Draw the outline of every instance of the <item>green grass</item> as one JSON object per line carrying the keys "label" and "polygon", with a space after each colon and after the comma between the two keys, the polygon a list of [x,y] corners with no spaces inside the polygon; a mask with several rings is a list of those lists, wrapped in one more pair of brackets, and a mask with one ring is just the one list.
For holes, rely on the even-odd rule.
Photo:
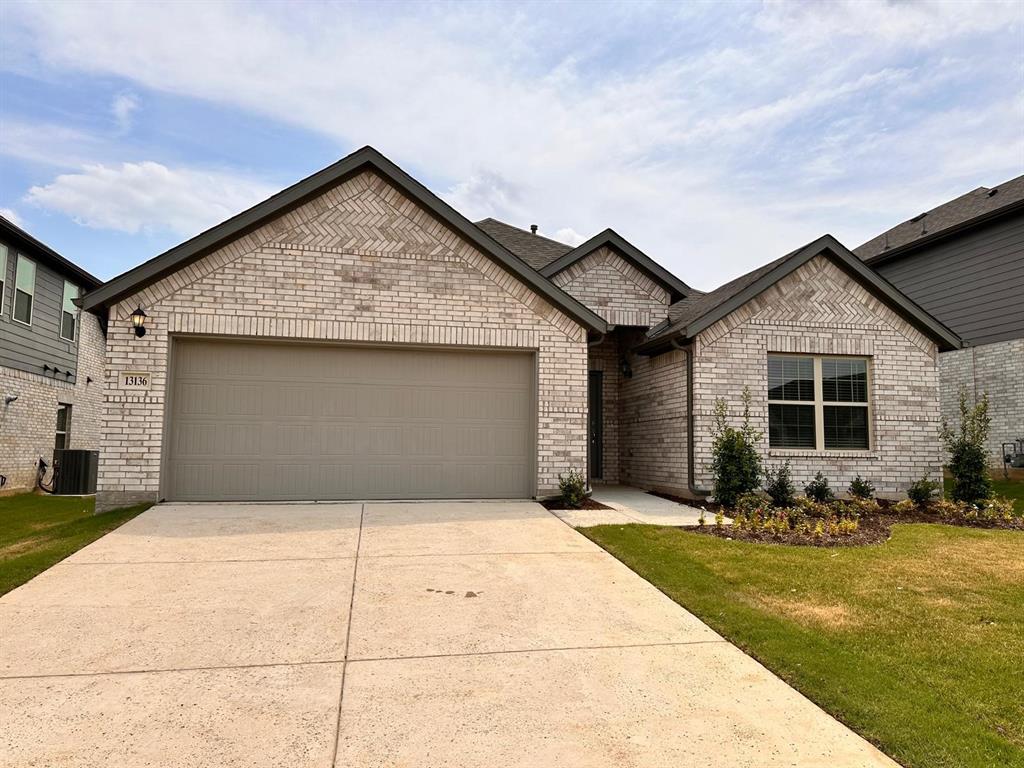
{"label": "green grass", "polygon": [[[732,541],[674,528],[635,525],[590,527],[583,532],[671,597],[902,764],[914,768],[959,768],[1024,765],[1024,533],[919,524],[894,526],[892,540],[879,545],[833,549],[756,544]],[[813,738],[813,734],[793,734],[793,738]]]}
{"label": "green grass", "polygon": [[149,503],[94,515],[94,498],[46,496],[28,493],[0,498],[0,595],[5,594],[137,515],[149,507]]}

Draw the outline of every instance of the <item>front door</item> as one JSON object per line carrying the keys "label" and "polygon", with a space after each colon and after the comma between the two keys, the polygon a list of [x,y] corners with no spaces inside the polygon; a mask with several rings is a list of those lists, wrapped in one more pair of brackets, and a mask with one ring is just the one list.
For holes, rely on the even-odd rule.
{"label": "front door", "polygon": [[603,373],[599,371],[589,371],[589,395],[588,400],[589,416],[588,425],[589,447],[589,478],[594,479],[601,479],[603,475]]}

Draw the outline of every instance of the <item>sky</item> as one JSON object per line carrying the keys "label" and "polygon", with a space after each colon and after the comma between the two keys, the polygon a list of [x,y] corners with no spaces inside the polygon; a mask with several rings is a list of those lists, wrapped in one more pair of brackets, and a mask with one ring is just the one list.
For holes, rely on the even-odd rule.
{"label": "sky", "polygon": [[1024,2],[449,3],[203,2],[156,3],[4,2],[0,2],[0,213],[104,280],[120,274],[369,143],[473,221],[491,216],[575,245],[609,226],[692,286],[708,290],[828,232],[852,248],[908,218],[979,186],[993,186],[1024,173]]}

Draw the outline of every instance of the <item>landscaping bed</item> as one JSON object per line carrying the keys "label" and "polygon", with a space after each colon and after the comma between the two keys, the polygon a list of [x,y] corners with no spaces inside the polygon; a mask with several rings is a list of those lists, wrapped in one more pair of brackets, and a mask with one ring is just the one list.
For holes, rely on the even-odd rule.
{"label": "landscaping bed", "polygon": [[571,509],[598,510],[610,509],[612,508],[588,497],[579,502],[577,506],[570,507],[562,497],[557,497],[550,499],[546,499],[538,502],[549,511]]}

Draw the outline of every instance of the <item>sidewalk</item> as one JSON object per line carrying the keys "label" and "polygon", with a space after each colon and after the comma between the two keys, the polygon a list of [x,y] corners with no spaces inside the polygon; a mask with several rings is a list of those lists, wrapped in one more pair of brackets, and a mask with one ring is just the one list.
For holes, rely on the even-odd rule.
{"label": "sidewalk", "polygon": [[[609,524],[643,524],[669,526],[694,526],[698,524],[701,508],[677,503],[629,486],[615,485],[595,485],[592,494],[593,500],[608,506],[608,510],[593,509],[589,510],[560,510],[552,512],[573,527],[584,527]],[[714,514],[707,511],[705,515],[707,523],[713,522]]]}

